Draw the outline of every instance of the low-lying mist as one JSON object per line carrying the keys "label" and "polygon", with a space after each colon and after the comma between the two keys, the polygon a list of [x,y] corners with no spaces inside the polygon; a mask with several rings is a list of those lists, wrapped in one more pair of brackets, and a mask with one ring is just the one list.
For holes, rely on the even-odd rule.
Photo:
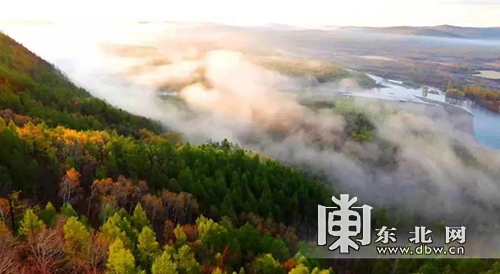
{"label": "low-lying mist", "polygon": [[[335,108],[305,106],[299,99],[320,95],[355,85],[349,80],[333,83],[317,83],[306,77],[295,77],[259,66],[256,56],[289,57],[293,54],[259,41],[249,41],[243,34],[225,29],[171,27],[138,35],[139,31],[127,36],[125,31],[116,39],[96,39],[84,50],[75,50],[56,62],[69,77],[98,97],[131,112],[160,120],[168,129],[182,132],[188,141],[196,143],[226,139],[246,149],[252,150],[306,171],[324,180],[340,192],[358,196],[360,201],[378,208],[384,206],[388,208],[389,218],[406,220],[425,219],[436,223],[442,221],[451,226],[469,225],[478,229],[493,231],[500,223],[495,210],[500,207],[500,154],[479,145],[469,133],[457,131],[452,123],[445,119],[437,119],[440,110],[418,105],[349,99],[330,99]],[[351,121],[339,107],[367,114],[374,127],[374,137],[365,141],[354,140],[346,130]],[[84,37],[80,37],[76,41],[83,44]],[[68,41],[62,46],[72,46]]]}

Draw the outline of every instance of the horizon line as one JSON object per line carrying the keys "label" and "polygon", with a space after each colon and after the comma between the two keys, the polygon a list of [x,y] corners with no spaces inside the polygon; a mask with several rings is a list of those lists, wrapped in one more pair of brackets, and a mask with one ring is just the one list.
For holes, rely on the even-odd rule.
{"label": "horizon line", "polygon": [[[473,26],[446,24],[448,23],[428,25],[403,25],[399,24],[379,26],[361,25],[335,25],[329,24],[310,26],[304,26],[282,23],[278,23],[274,22],[257,24],[234,24],[222,22],[210,21],[199,21],[185,20],[187,21],[179,20],[176,21],[172,20],[137,20],[106,20],[95,22],[89,22],[89,24],[101,23],[104,24],[125,24],[129,23],[136,24],[197,24],[216,25],[240,27],[267,27],[280,26],[301,29],[310,29],[333,28],[395,28],[399,27],[418,28],[426,28],[447,26],[461,28],[486,28],[493,29],[500,28],[500,26]],[[0,24],[19,25],[55,25],[59,24],[76,25],[81,25],[81,22],[68,22],[45,20],[0,20]]]}

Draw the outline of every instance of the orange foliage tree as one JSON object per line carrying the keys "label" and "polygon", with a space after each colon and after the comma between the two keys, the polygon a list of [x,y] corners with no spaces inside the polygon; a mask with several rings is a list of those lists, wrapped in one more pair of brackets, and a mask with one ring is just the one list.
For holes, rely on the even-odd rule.
{"label": "orange foliage tree", "polygon": [[68,170],[67,170],[65,175],[62,179],[59,185],[59,196],[63,199],[63,203],[65,204],[70,202],[73,194],[78,193],[78,191],[80,187],[80,173],[73,168],[72,168]]}

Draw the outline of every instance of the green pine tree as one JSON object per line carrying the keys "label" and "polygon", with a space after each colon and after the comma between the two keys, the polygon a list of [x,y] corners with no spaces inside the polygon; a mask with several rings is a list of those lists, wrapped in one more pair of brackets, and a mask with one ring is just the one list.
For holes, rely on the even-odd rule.
{"label": "green pine tree", "polygon": [[48,202],[45,207],[45,209],[40,211],[39,216],[40,219],[49,227],[53,225],[54,219],[57,213],[55,208],[51,202]]}

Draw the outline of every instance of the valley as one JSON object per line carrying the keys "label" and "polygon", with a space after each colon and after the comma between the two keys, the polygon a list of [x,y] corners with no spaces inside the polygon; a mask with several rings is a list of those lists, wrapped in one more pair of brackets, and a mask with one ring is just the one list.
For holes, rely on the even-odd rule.
{"label": "valley", "polygon": [[[500,207],[498,115],[488,109],[496,108],[498,79],[474,76],[481,70],[493,71],[500,56],[494,40],[485,42],[446,40],[415,36],[396,36],[348,29],[332,30],[285,29],[196,24],[144,23],[102,27],[20,26],[6,28],[0,39],[0,251],[0,270],[25,271],[115,273],[350,273],[354,272],[393,273],[422,272],[430,267],[461,273],[497,269],[499,264],[493,260],[375,260],[335,260],[308,256],[317,238],[317,205],[332,206],[332,196],[347,192],[373,207],[372,226],[396,226],[403,231],[423,224],[437,231],[445,224],[466,225],[474,253],[489,259],[499,242],[497,212]],[[36,261],[40,249],[50,251],[48,260]]]}

